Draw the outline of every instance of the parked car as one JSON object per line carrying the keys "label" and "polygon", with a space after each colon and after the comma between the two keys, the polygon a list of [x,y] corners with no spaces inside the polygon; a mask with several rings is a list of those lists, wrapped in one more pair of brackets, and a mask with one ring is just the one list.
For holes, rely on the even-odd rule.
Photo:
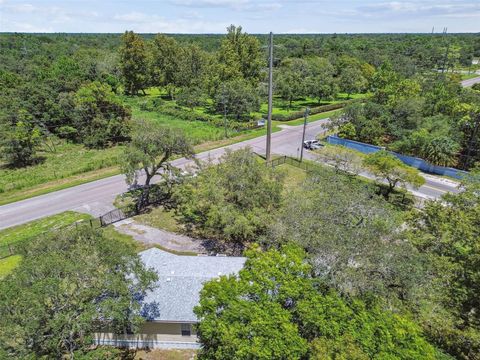
{"label": "parked car", "polygon": [[304,145],[303,145],[305,149],[310,150],[315,150],[321,148],[323,145],[317,140],[306,140],[305,142],[304,140]]}

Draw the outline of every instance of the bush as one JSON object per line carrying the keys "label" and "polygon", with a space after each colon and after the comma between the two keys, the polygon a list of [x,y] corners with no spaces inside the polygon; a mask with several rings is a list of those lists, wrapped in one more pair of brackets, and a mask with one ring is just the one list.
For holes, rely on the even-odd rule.
{"label": "bush", "polygon": [[[141,109],[145,111],[156,111],[164,115],[166,115],[187,121],[196,121],[205,122],[216,127],[224,127],[224,119],[207,114],[186,110],[179,106],[171,103],[167,103],[159,99],[154,99],[143,102],[140,106]],[[235,131],[242,131],[257,128],[258,126],[256,121],[232,121],[230,118],[227,123],[228,129]]]}

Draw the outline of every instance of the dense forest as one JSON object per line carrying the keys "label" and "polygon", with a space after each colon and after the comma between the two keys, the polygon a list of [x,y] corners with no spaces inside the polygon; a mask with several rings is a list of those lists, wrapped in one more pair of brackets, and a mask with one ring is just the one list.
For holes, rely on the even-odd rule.
{"label": "dense forest", "polygon": [[[230,26],[225,35],[103,34],[0,34],[0,122],[1,132],[0,203],[14,201],[17,191],[32,195],[36,186],[88,172],[119,165],[132,189],[115,200],[125,210],[136,207],[136,222],[159,213],[161,227],[207,241],[220,252],[248,257],[240,276],[224,276],[205,285],[195,312],[199,319],[200,359],[258,358],[321,359],[479,359],[480,347],[480,248],[480,173],[476,164],[480,159],[480,88],[462,88],[460,81],[479,68],[471,60],[480,56],[480,36],[472,34],[275,35],[273,125],[295,122],[309,106],[312,119],[331,117],[331,130],[343,137],[379,145],[403,153],[422,157],[432,163],[471,170],[457,194],[447,194],[437,201],[425,201],[420,210],[413,207],[414,198],[401,187],[421,185],[425,179],[385,151],[364,157],[353,151],[326,146],[318,155],[327,158],[330,165],[311,162],[304,166],[267,166],[250,148],[225,152],[219,164],[207,161],[188,173],[172,167],[171,159],[193,156],[195,152],[264,133],[255,121],[266,116],[267,35],[247,35],[240,27]],[[0,357],[35,358],[121,358],[113,351],[91,347],[91,335],[98,331],[99,319],[107,319],[118,332],[134,332],[140,322],[137,297],[151,286],[155,276],[141,265],[135,254],[139,244],[109,227],[98,232],[80,224],[48,233],[45,228],[58,228],[62,221],[55,217],[0,232],[0,238],[26,238],[17,255],[18,267],[0,282]],[[357,176],[365,167],[386,184]],[[145,172],[145,185],[137,186],[139,168]],[[162,176],[164,181],[153,185],[153,176]],[[143,281],[132,281],[131,273]]]}
{"label": "dense forest", "polygon": [[[52,147],[52,139],[62,139],[97,149],[125,142],[129,138],[132,101],[142,109],[183,120],[203,122],[216,127],[227,126],[223,116],[229,118],[228,128],[234,131],[248,130],[256,125],[253,121],[263,116],[266,93],[266,35],[246,35],[240,27],[230,26],[226,35],[138,35],[128,31],[122,36],[114,34],[37,34],[3,34],[0,38],[1,55],[0,84],[0,123],[2,127],[2,143],[4,163],[12,167],[21,167],[41,162],[42,157],[35,155],[39,148]],[[478,159],[479,91],[461,90],[456,70],[471,70],[473,57],[480,56],[480,38],[474,34],[386,35],[280,35],[275,37],[275,95],[278,100],[274,105],[282,111],[273,115],[276,120],[289,120],[298,116],[308,104],[319,112],[348,106],[335,124],[340,127],[340,135],[367,142],[387,146],[393,150],[422,157],[435,164],[453,166],[468,170]],[[348,104],[350,97],[363,97],[363,103]],[[156,90],[158,96],[144,97]]]}

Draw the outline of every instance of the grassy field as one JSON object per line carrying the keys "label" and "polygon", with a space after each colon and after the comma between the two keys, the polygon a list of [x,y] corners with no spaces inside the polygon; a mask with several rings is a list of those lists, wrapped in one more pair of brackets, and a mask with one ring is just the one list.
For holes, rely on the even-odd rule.
{"label": "grassy field", "polygon": [[[120,155],[123,150],[122,146],[100,150],[86,149],[83,145],[69,143],[62,141],[57,141],[56,152],[40,151],[38,155],[44,159],[41,163],[24,168],[10,169],[0,164],[0,205],[6,204],[70,187],[118,174],[120,173],[118,166]],[[224,129],[199,121],[186,121],[152,111],[145,111],[140,109],[140,103],[149,97],[161,96],[159,90],[151,89],[146,97],[125,98],[125,102],[132,107],[133,118],[141,118],[171,127],[184,130],[194,143],[196,152],[202,152],[265,135],[266,129],[262,128],[228,134],[229,138],[224,138]],[[274,111],[287,113],[303,108],[309,104],[314,104],[314,99],[306,99],[293,102],[291,110],[285,110],[285,101],[276,98],[277,106]],[[299,125],[303,123],[303,119],[282,122],[274,121],[272,129],[274,133],[282,129],[277,125]],[[336,110],[309,116],[309,122],[325,118],[331,116],[340,110]],[[347,96],[341,93],[336,101],[340,101]],[[364,96],[360,94],[351,97],[359,97]],[[199,112],[206,109],[198,109]]]}
{"label": "grassy field", "polygon": [[276,168],[283,173],[285,177],[284,182],[284,194],[285,194],[301,185],[306,178],[307,174],[305,170],[288,164],[282,164]]}
{"label": "grassy field", "polygon": [[159,207],[153,208],[147,213],[136,216],[134,219],[140,223],[156,228],[163,229],[170,232],[178,233],[182,232],[182,226],[177,219],[175,215],[173,210],[167,210],[161,206]]}
{"label": "grassy field", "polygon": [[[29,241],[41,235],[72,224],[78,221],[86,221],[92,218],[90,215],[70,211],[40,219],[29,223],[6,229],[0,231],[0,255],[5,255],[2,251],[7,251],[5,245],[14,244]],[[113,226],[109,226],[101,230],[106,237],[114,240],[120,242],[131,244],[137,252],[141,251],[145,249],[143,245],[137,242],[130,236],[117,232]],[[0,279],[12,271],[21,262],[21,256],[15,255],[0,259]]]}
{"label": "grassy field", "polygon": [[12,169],[4,167],[0,167],[0,205],[64,188],[81,183],[116,174],[118,170],[116,167],[122,148],[116,147],[100,150],[87,149],[81,145],[62,142],[56,146],[56,153],[44,152],[38,154],[45,159],[42,163],[24,168]]}
{"label": "grassy field", "polygon": [[139,350],[135,352],[134,360],[194,360],[197,352],[196,350],[175,350],[157,349],[152,350]]}
{"label": "grassy field", "polygon": [[[89,215],[72,212],[66,212],[55,215],[34,221],[29,223],[6,229],[0,231],[0,255],[6,255],[2,252],[7,252],[5,245],[14,244],[30,240],[40,235],[59,228],[72,224],[77,221],[91,219]],[[0,279],[12,271],[20,263],[21,257],[16,255],[1,259],[0,260]]]}
{"label": "grassy field", "polygon": [[69,225],[77,221],[91,219],[90,215],[68,211],[63,213],[62,213],[37,220],[21,225],[5,229],[0,231],[0,245],[13,244],[30,239],[53,230]]}
{"label": "grassy field", "polygon": [[461,74],[461,79],[463,80],[467,80],[475,78],[480,77],[480,74],[472,73],[470,74]]}
{"label": "grassy field", "polygon": [[0,280],[7,275],[13,271],[19,264],[21,260],[21,256],[19,255],[15,255],[7,258],[1,259],[0,260]]}

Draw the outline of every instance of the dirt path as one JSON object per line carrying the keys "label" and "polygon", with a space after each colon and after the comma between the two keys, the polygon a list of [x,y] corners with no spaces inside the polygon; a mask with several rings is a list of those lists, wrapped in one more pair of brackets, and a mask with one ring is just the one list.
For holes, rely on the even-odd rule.
{"label": "dirt path", "polygon": [[163,248],[176,252],[203,254],[208,254],[209,252],[203,244],[202,240],[195,239],[187,236],[174,233],[144,225],[137,222],[132,219],[127,219],[114,224],[115,229],[124,234],[132,236],[136,240],[147,245],[158,245]]}

